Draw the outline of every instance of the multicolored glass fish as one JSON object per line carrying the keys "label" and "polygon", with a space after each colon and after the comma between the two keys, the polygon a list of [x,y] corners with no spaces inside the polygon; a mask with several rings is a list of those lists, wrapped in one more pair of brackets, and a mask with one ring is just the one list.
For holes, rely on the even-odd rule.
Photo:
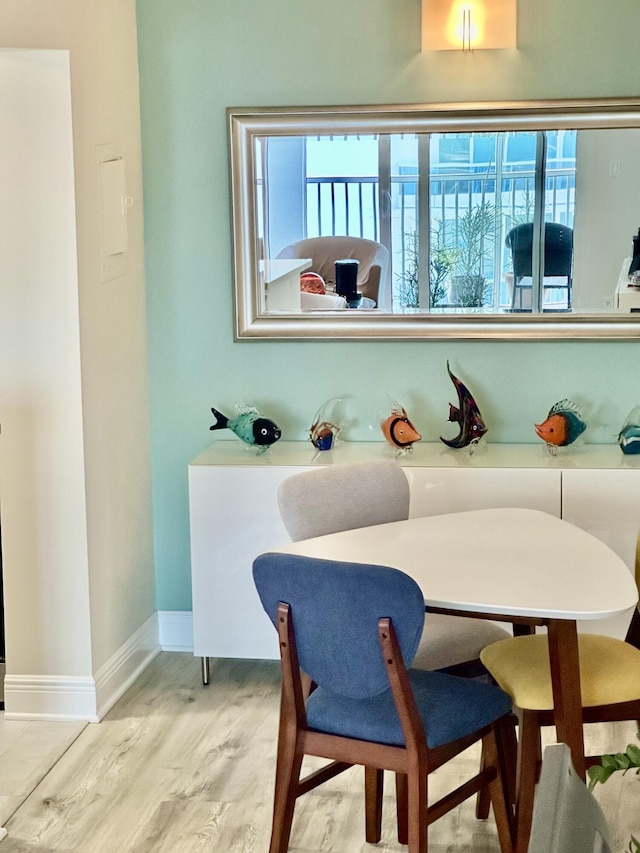
{"label": "multicolored glass fish", "polygon": [[259,453],[263,453],[281,437],[281,430],[272,420],[262,417],[256,408],[247,406],[238,406],[236,418],[230,419],[215,408],[210,408],[217,422],[209,428],[212,430],[229,429],[239,438],[248,445],[257,447]]}
{"label": "multicolored glass fish", "polygon": [[322,451],[331,450],[333,447],[341,428],[335,421],[334,411],[338,403],[342,402],[342,398],[333,397],[323,403],[316,413],[311,427],[309,433],[309,438],[316,449]]}
{"label": "multicolored glass fish", "polygon": [[406,411],[400,404],[395,403],[389,416],[381,421],[381,429],[385,438],[390,445],[403,452],[412,448],[413,444],[422,438],[409,419]]}
{"label": "multicolored glass fish", "polygon": [[448,421],[458,423],[460,428],[459,435],[452,439],[447,439],[440,437],[441,441],[448,446],[457,449],[477,444],[487,432],[487,428],[483,420],[479,409],[473,397],[466,386],[451,372],[448,360],[447,363],[447,370],[458,394],[458,407],[449,403],[449,414]]}
{"label": "multicolored glass fish", "polygon": [[543,423],[534,425],[535,433],[546,443],[549,450],[552,454],[556,453],[558,447],[566,446],[574,442],[586,429],[587,425],[582,416],[581,409],[569,399],[563,399],[555,404],[550,410],[547,417]]}

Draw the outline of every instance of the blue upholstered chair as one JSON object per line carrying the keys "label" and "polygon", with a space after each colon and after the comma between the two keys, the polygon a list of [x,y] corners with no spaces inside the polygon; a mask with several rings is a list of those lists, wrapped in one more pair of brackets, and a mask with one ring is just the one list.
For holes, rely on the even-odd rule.
{"label": "blue upholstered chair", "polygon": [[[512,850],[511,820],[504,789],[505,772],[503,746],[508,735],[511,700],[502,690],[488,684],[435,672],[406,669],[418,649],[424,620],[424,599],[415,581],[396,569],[272,553],[259,556],[253,566],[255,584],[265,610],[278,631],[282,669],[282,695],[270,853],[287,853],[296,799],[351,766],[364,765],[367,806],[366,841],[377,844],[381,836],[381,777],[384,769],[394,771],[400,777],[399,826],[411,853],[427,853],[427,825],[481,789],[489,788],[503,853]],[[481,738],[484,752],[484,768],[461,787],[433,804],[427,805],[428,774]],[[325,757],[332,762],[304,779],[299,778],[304,755]],[[308,693],[301,672],[312,682],[313,689]]]}

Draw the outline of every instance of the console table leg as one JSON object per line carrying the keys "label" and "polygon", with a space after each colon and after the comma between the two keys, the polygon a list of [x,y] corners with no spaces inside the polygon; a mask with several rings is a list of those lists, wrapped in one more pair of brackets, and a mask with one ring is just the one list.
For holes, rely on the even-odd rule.
{"label": "console table leg", "polygon": [[201,657],[202,681],[203,685],[205,686],[209,685],[210,681],[210,673],[209,658],[205,656]]}

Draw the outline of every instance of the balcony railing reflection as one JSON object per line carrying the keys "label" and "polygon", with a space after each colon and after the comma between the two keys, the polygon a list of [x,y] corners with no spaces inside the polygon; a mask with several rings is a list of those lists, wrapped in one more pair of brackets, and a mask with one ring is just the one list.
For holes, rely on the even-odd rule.
{"label": "balcony railing reflection", "polygon": [[[377,176],[339,177],[307,177],[307,237],[346,234],[388,243],[388,239],[381,240],[380,209],[390,220],[390,245],[386,245],[392,258],[391,285],[404,279],[417,245],[412,235],[419,236],[418,207],[418,187],[416,175],[392,176],[390,193],[383,193],[383,205],[380,204],[379,182]],[[494,248],[484,270],[487,280],[487,297],[496,309],[507,304],[508,296],[502,278],[509,265],[509,256],[504,244],[505,233],[516,223],[533,220],[534,172],[503,173],[500,180],[493,174],[454,174],[432,175],[430,183],[431,226],[444,222],[448,240],[453,243],[458,239],[459,222],[464,213],[479,205],[490,204],[497,212],[498,228],[494,238]],[[575,200],[575,169],[569,168],[547,172],[544,206],[544,220],[572,225]]]}

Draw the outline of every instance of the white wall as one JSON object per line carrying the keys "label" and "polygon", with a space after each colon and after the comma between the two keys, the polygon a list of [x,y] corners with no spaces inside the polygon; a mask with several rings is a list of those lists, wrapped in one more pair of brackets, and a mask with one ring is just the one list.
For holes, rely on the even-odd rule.
{"label": "white wall", "polygon": [[74,675],[90,672],[87,552],[80,361],[69,57],[66,51],[4,51],[0,53],[0,126],[11,130],[3,133],[0,182],[3,189],[0,210],[0,492],[7,609],[7,654],[11,669],[23,673],[57,673],[59,650],[69,646],[65,672]]}
{"label": "white wall", "polygon": [[580,284],[574,289],[576,310],[602,312],[604,295],[613,298],[623,260],[632,254],[632,237],[640,227],[640,171],[638,167],[640,147],[640,130],[634,129],[622,130],[603,130],[580,131],[578,135],[577,154],[574,265],[573,279]]}
{"label": "white wall", "polygon": [[[92,720],[100,716],[157,649],[151,519],[146,324],[135,0],[4,0],[2,43],[13,50],[0,50],[0,90],[12,115],[0,138],[1,170],[13,192],[10,204],[0,201],[4,223],[0,256],[0,314],[2,325],[0,380],[0,487],[7,630],[6,708],[9,715],[78,716]],[[134,202],[127,215],[128,247],[115,278],[104,282],[98,164],[106,151],[125,160],[127,194]]]}

